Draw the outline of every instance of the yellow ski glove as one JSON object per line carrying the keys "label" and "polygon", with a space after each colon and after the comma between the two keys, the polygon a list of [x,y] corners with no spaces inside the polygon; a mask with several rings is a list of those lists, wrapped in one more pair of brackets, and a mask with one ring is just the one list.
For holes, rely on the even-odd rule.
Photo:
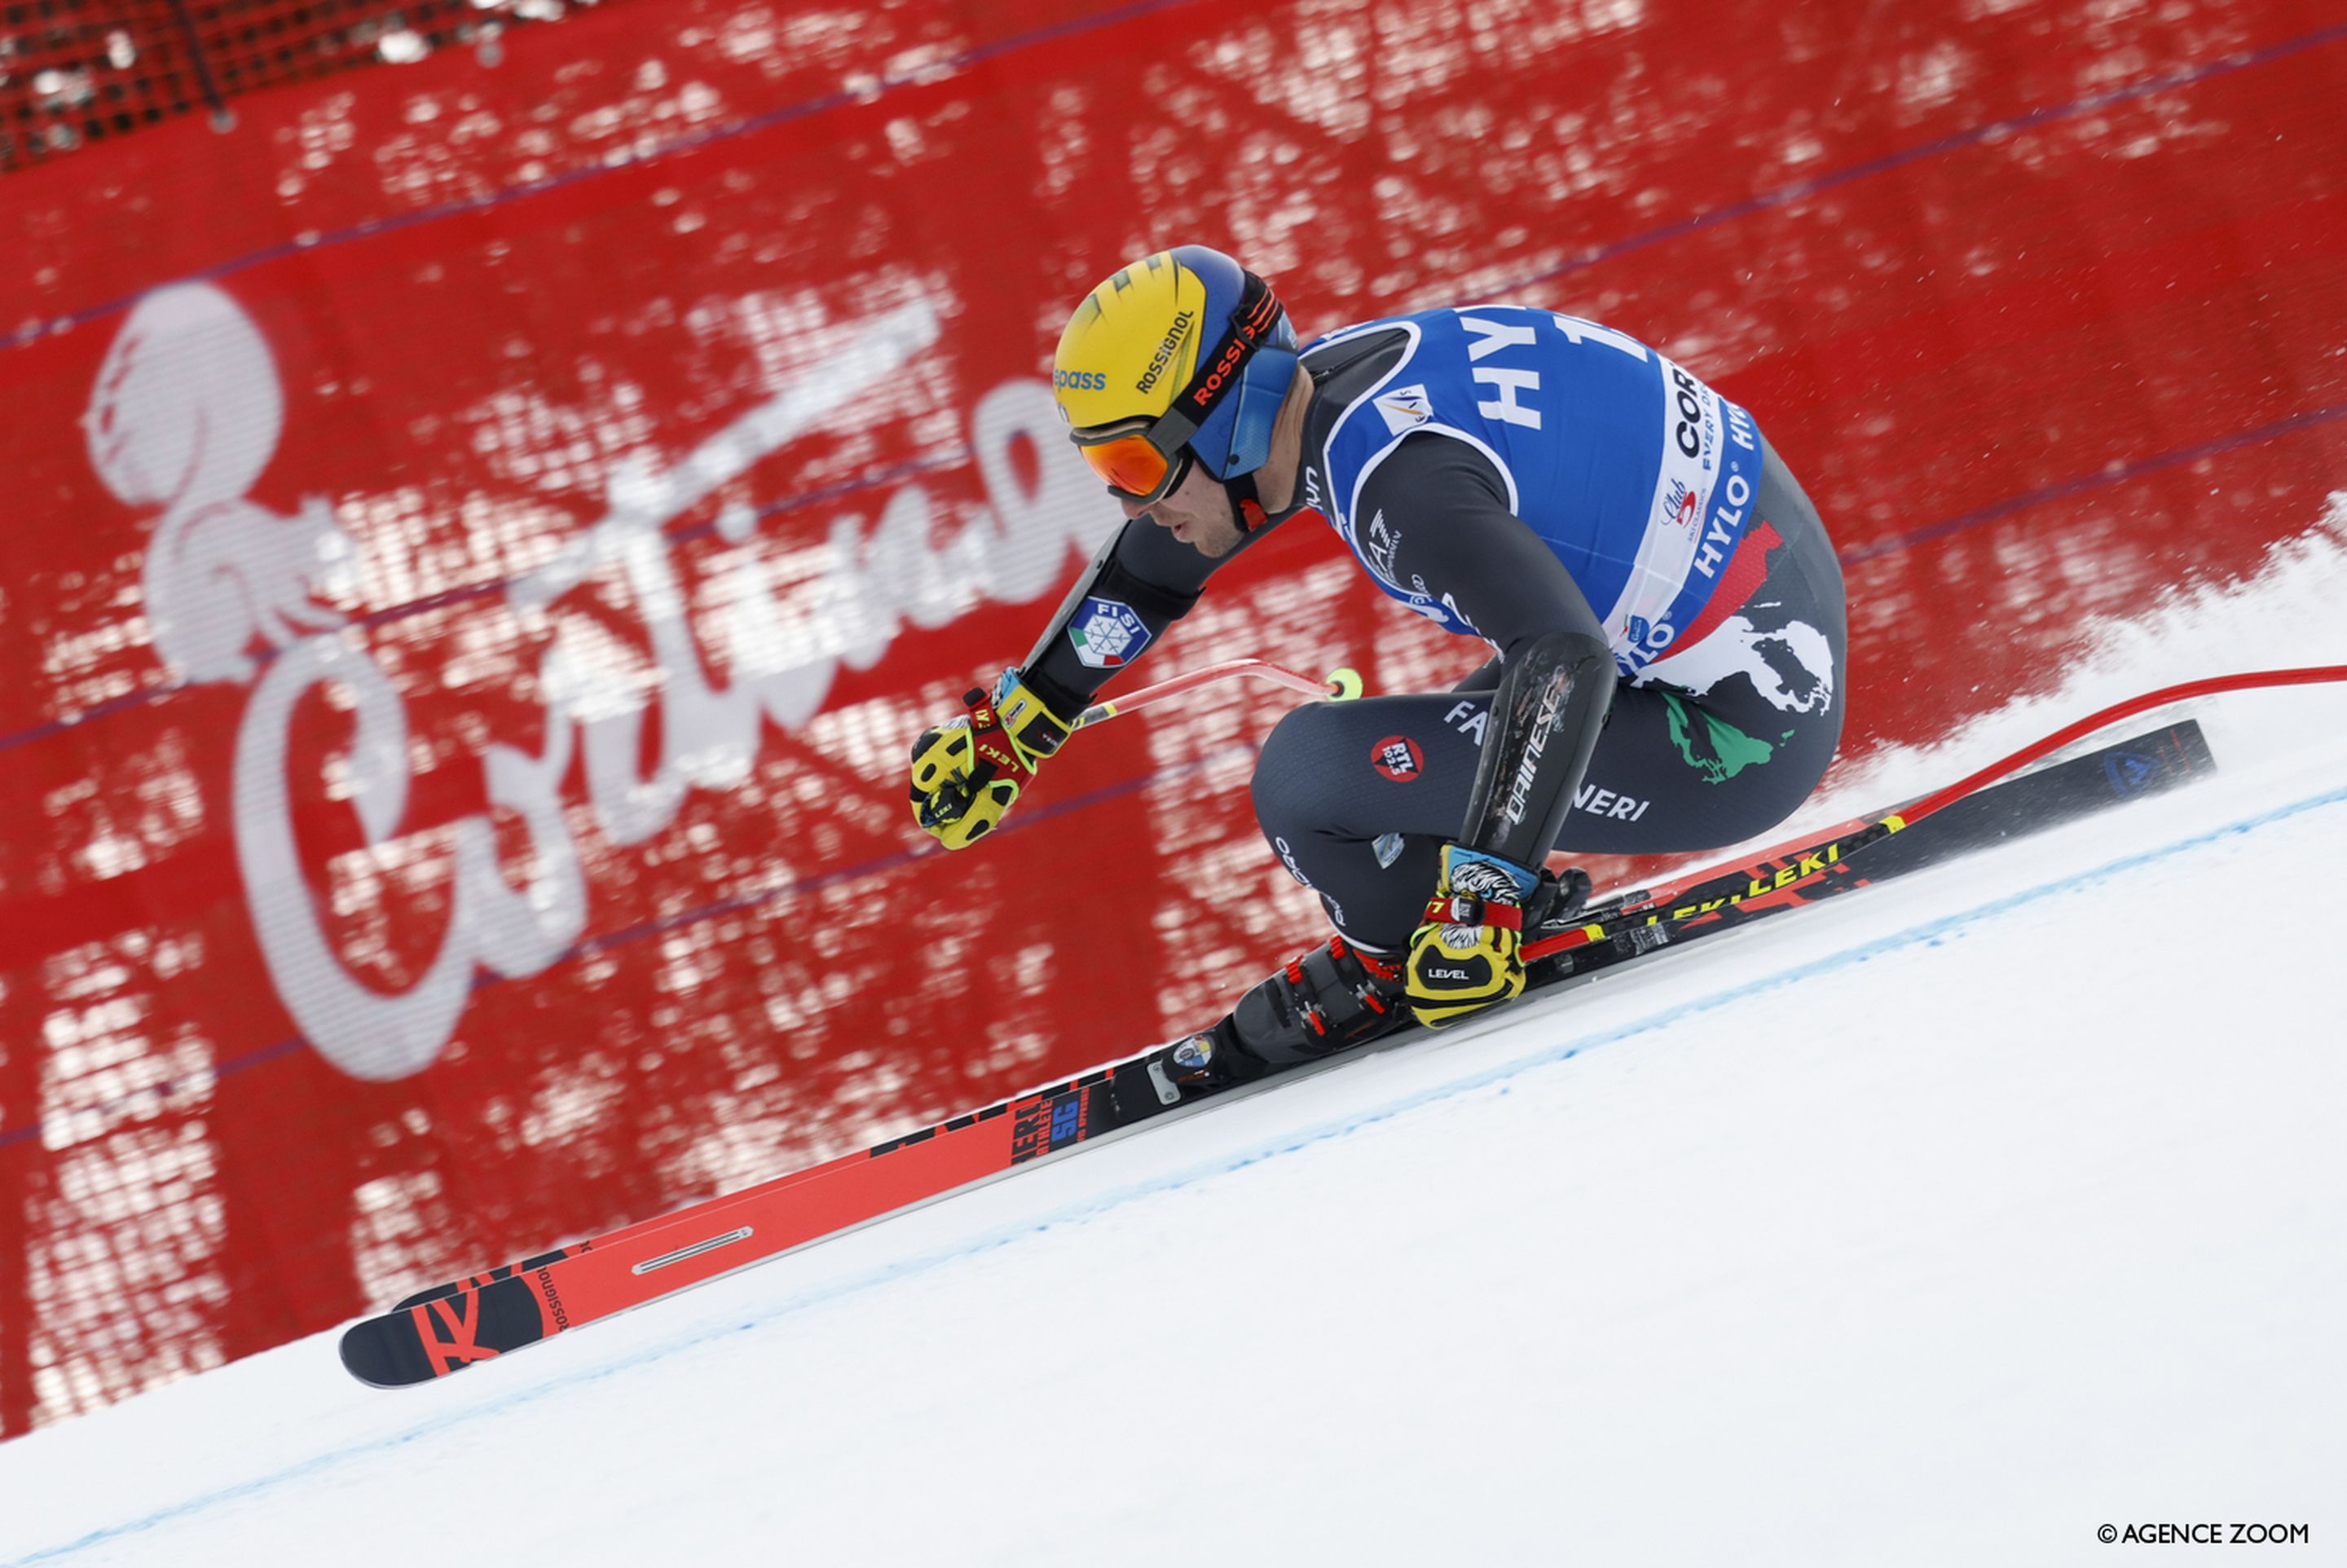
{"label": "yellow ski glove", "polygon": [[991,694],[974,688],[964,698],[969,715],[925,731],[912,748],[910,800],[917,823],[950,850],[972,845],[998,825],[1036,769],[1063,743],[1071,730],[1022,683],[1020,671],[1012,668],[999,677]]}

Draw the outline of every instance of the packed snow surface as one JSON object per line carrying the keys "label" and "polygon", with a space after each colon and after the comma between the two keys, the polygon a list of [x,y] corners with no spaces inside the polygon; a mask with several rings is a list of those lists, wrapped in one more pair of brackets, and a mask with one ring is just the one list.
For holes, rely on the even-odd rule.
{"label": "packed snow surface", "polygon": [[[2223,771],[2216,781],[1626,969],[1443,1038],[1389,1051],[1040,1168],[418,1390],[384,1394],[352,1383],[323,1335],[0,1447],[0,1563],[402,1564],[486,1554],[577,1563],[2109,1563],[2102,1525],[2307,1525],[2288,1562],[2347,1562],[2347,1071],[2336,957],[2347,876],[2347,692],[2326,687],[2223,697],[2199,711]],[[2256,580],[2172,602],[2149,622],[2105,628],[2067,681],[1922,753],[1881,758],[1809,821],[1922,792],[2118,697],[2212,672],[2346,660],[2347,550],[2328,529],[2281,548]]]}

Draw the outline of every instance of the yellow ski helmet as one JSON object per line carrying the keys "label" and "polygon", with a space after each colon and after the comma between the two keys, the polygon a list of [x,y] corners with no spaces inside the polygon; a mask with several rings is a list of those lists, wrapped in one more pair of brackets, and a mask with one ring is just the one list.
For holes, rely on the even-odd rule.
{"label": "yellow ski helmet", "polygon": [[1204,246],[1186,245],[1153,254],[1119,271],[1094,289],[1077,308],[1060,339],[1053,372],[1054,396],[1082,456],[1115,494],[1138,501],[1156,501],[1180,483],[1193,459],[1232,487],[1235,503],[1253,503],[1251,474],[1268,459],[1274,421],[1294,376],[1297,352],[1296,333],[1266,283],[1229,257]]}

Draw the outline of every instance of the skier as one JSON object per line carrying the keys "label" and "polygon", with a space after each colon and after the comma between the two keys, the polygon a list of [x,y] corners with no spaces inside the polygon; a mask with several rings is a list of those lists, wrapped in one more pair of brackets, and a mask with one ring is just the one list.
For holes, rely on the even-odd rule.
{"label": "skier", "polygon": [[1374,1036],[1410,1017],[1439,1029],[1522,993],[1526,931],[1568,924],[1590,892],[1585,874],[1545,870],[1547,856],[1710,850],[1766,832],[1806,799],[1836,752],[1846,625],[1840,565],[1816,511],[1749,415],[1648,346],[1617,331],[1543,309],[1498,305],[1418,312],[1344,327],[1303,346],[1266,282],[1217,251],[1186,244],[1123,267],[1082,300],[1059,341],[1052,382],[1073,442],[1126,514],[1023,661],[914,744],[911,794],[917,822],[949,848],[967,848],[998,824],[1097,691],[1192,607],[1217,566],[1293,516],[1318,513],[1383,591],[1450,631],[1485,640],[1496,655],[1450,691],[1298,707],[1264,743],[1252,785],[1262,831],[1291,874],[1319,895],[1337,934],[1252,989],[1216,1027],[1168,1050],[1160,1071],[1174,1085],[1237,1081]]}

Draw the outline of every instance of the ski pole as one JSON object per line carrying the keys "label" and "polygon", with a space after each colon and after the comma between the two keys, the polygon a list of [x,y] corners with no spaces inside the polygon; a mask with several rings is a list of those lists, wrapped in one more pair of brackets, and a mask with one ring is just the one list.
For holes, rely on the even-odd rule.
{"label": "ski pole", "polygon": [[2164,687],[2097,711],[1899,810],[1855,825],[1851,834],[1818,845],[1764,886],[1740,867],[1725,875],[1711,873],[1639,895],[1595,920],[1524,947],[1522,956],[1528,963],[1639,929],[1661,928],[1664,936],[1727,905],[1788,892],[1828,875],[1857,854],[2014,772],[2103,728],[2148,710],[2200,696],[2251,689],[2347,682],[2347,665],[2243,672]]}
{"label": "ski pole", "polygon": [[1364,685],[1358,671],[1342,666],[1319,680],[1261,660],[1249,658],[1215,663],[1086,708],[1071,729],[1087,727],[1222,680],[1244,677],[1261,679],[1302,693],[1334,701],[1348,701],[1361,696]]}

